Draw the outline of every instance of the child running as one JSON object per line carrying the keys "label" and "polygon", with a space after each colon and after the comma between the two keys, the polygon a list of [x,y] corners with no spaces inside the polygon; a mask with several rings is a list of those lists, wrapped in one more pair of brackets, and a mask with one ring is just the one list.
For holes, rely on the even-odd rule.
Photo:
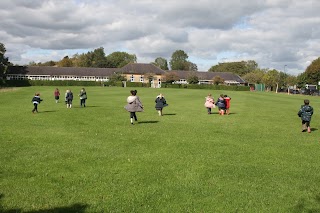
{"label": "child running", "polygon": [[308,99],[304,100],[304,105],[302,105],[298,113],[298,116],[301,117],[302,123],[302,132],[308,131],[308,133],[311,133],[310,122],[311,122],[311,118],[313,114],[313,108],[308,104],[310,103]]}
{"label": "child running", "polygon": [[206,96],[205,99],[205,103],[204,105],[207,109],[207,113],[210,114],[211,114],[211,109],[214,108],[215,108],[214,99],[211,94],[208,94],[207,98]]}
{"label": "child running", "polygon": [[38,114],[38,103],[39,105],[41,101],[43,101],[40,97],[40,93],[36,93],[34,97],[32,98],[32,102],[34,106],[33,111],[32,109],[32,113],[33,113],[37,112]]}

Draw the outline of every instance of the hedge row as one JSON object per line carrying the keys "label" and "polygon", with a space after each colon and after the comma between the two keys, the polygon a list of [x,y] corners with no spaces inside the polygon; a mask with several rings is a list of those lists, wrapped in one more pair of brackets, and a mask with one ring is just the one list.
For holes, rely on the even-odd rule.
{"label": "hedge row", "polygon": [[[84,81],[66,81],[68,80],[60,81],[51,81],[31,80],[11,80],[7,81],[0,81],[0,86],[6,87],[10,87],[15,86],[13,87],[36,86],[111,86],[122,87],[124,86],[121,81],[117,82],[106,82]],[[250,91],[250,86],[233,86],[221,85],[199,84],[178,84],[162,83],[161,86],[163,88],[175,88],[198,89],[204,89],[221,90],[244,91]],[[134,82],[126,82],[126,87],[150,87],[150,83]]]}
{"label": "hedge row", "polygon": [[206,89],[219,90],[236,91],[250,91],[250,87],[248,86],[237,86],[220,85],[202,84],[172,84],[162,83],[161,87],[164,88],[178,88],[195,89]]}
{"label": "hedge row", "polygon": [[51,81],[31,80],[10,80],[3,82],[1,86],[12,87],[16,87],[35,86],[103,86],[103,83],[99,82],[89,81],[84,81],[60,80]]}

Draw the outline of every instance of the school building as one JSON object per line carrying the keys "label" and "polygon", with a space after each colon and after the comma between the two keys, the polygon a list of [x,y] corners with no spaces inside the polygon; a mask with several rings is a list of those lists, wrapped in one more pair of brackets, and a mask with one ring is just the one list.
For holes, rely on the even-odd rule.
{"label": "school building", "polygon": [[139,63],[131,63],[121,68],[96,68],[74,67],[55,67],[33,66],[9,66],[6,73],[6,79],[9,80],[61,80],[90,81],[108,82],[111,76],[116,73],[124,76],[128,81],[133,82],[151,83],[151,87],[160,88],[163,81],[164,81],[166,73],[170,72],[174,72],[178,79],[172,83],[179,84],[187,84],[188,75],[196,75],[199,80],[199,84],[212,84],[215,76],[218,76],[224,79],[224,84],[229,85],[245,85],[246,83],[241,77],[233,73],[223,72],[207,72],[195,71],[163,70],[153,64]]}

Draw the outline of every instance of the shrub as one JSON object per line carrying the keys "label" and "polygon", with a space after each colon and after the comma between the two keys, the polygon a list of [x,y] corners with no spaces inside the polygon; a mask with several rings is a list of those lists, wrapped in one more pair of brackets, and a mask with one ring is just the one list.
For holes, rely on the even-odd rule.
{"label": "shrub", "polygon": [[164,88],[179,88],[196,89],[206,89],[221,90],[238,91],[250,91],[250,87],[248,86],[237,86],[221,85],[203,84],[178,84],[162,83],[161,87]]}

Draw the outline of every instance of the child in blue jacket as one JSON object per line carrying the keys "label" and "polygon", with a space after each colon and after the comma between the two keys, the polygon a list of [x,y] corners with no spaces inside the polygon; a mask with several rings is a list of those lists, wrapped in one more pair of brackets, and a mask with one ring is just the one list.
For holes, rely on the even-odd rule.
{"label": "child in blue jacket", "polygon": [[309,104],[309,100],[305,99],[307,100],[304,100],[304,106],[303,104],[298,112],[298,116],[301,117],[302,123],[302,132],[305,132],[307,130],[309,134],[311,131],[310,125],[312,114],[313,116],[313,109]]}

